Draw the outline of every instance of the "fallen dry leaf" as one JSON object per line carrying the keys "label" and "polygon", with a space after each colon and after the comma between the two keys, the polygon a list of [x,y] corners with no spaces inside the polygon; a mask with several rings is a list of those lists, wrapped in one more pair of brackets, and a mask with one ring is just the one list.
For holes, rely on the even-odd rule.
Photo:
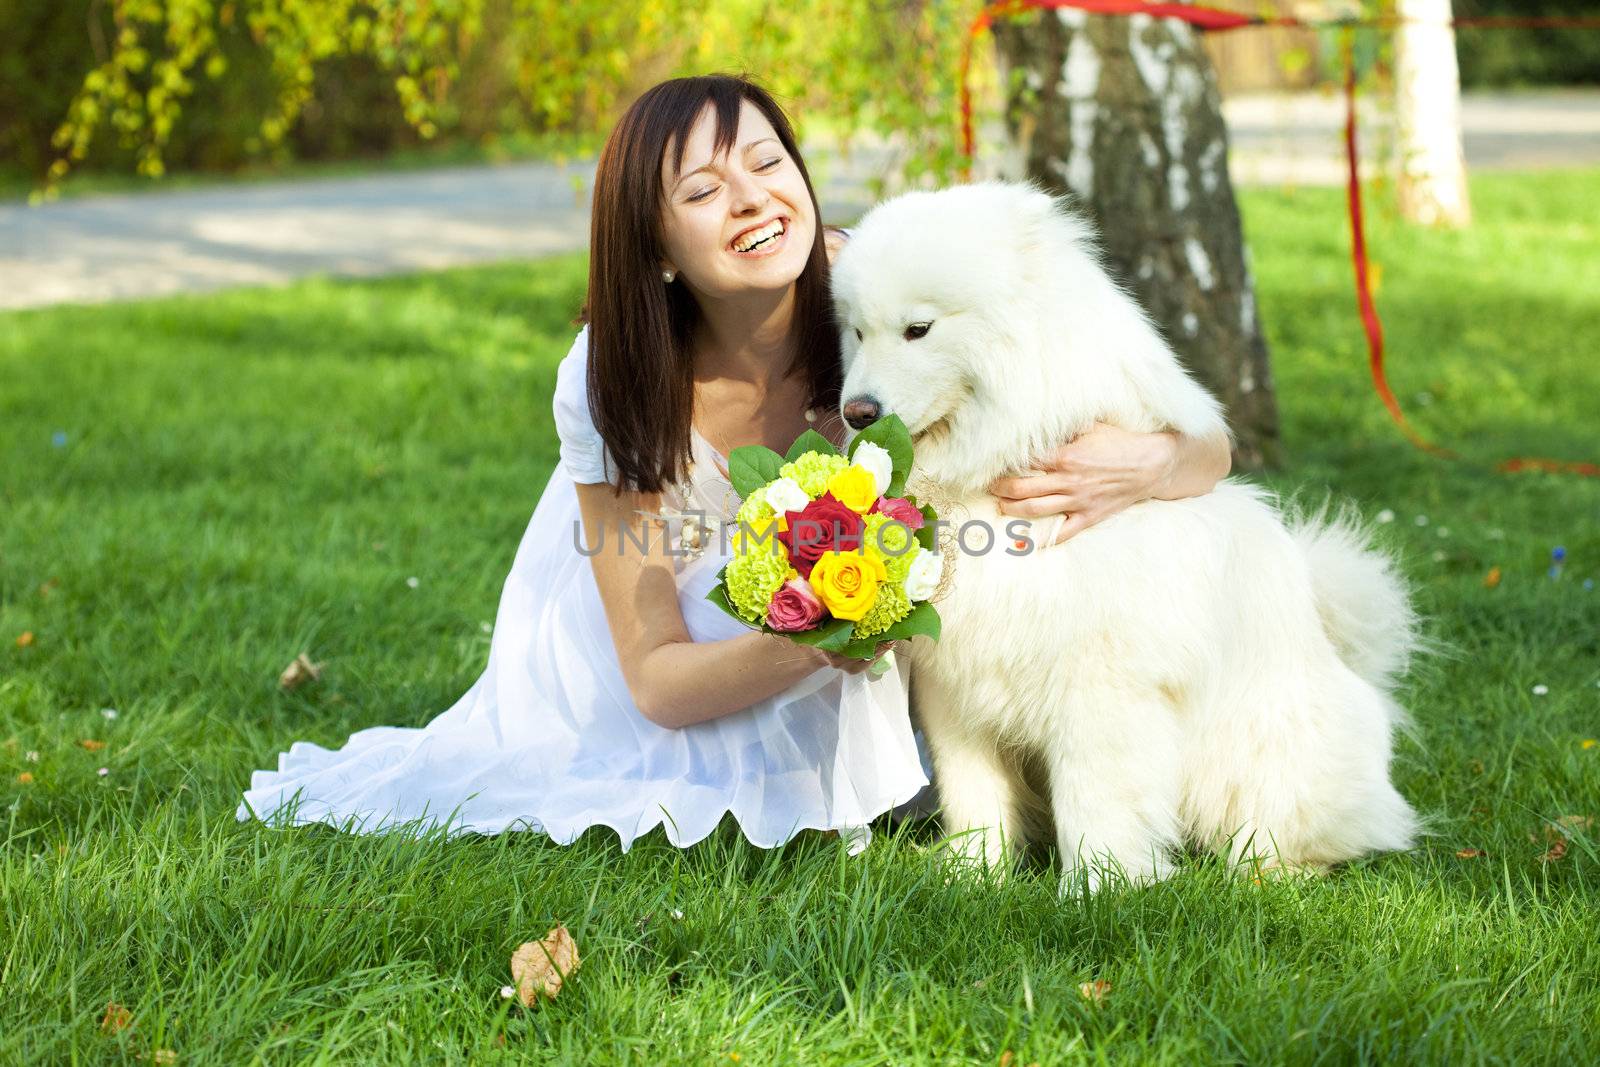
{"label": "fallen dry leaf", "polygon": [[81,739],[79,742],[80,746],[89,751],[98,751],[106,748],[106,742],[101,740],[91,739]]}
{"label": "fallen dry leaf", "polygon": [[1457,858],[1464,859],[1484,858],[1488,856],[1485,851],[1473,848],[1457,850],[1456,854]]}
{"label": "fallen dry leaf", "polygon": [[114,1001],[110,1001],[107,1005],[100,1024],[101,1033],[114,1034],[129,1026],[133,1019],[132,1013],[125,1007]]}
{"label": "fallen dry leaf", "polygon": [[1530,832],[1527,839],[1536,844],[1545,843],[1549,846],[1539,858],[1541,862],[1553,862],[1564,858],[1568,849],[1568,841],[1556,824],[1544,824],[1538,833]]}
{"label": "fallen dry leaf", "polygon": [[292,691],[309,682],[316,681],[320,676],[322,665],[313,663],[306,653],[301,653],[280,674],[279,687],[286,691]]}
{"label": "fallen dry leaf", "polygon": [[167,1067],[177,1063],[177,1053],[171,1049],[155,1049],[150,1054],[148,1058],[153,1063]]}
{"label": "fallen dry leaf", "polygon": [[25,648],[31,646],[34,642],[34,635],[32,631],[23,631],[16,639],[16,645],[20,648]]}
{"label": "fallen dry leaf", "polygon": [[1087,982],[1081,983],[1079,987],[1080,994],[1084,999],[1094,1003],[1100,1003],[1104,1001],[1111,988],[1109,981],[1101,980],[1094,980]]}
{"label": "fallen dry leaf", "polygon": [[1484,579],[1484,586],[1491,589],[1497,587],[1501,580],[1502,576],[1501,567],[1495,566],[1489,570]]}
{"label": "fallen dry leaf", "polygon": [[526,1007],[532,1007],[541,995],[553,999],[560,991],[566,979],[578,970],[580,961],[576,943],[564,924],[559,924],[538,941],[521,944],[511,957],[511,969],[521,1003]]}
{"label": "fallen dry leaf", "polygon": [[998,1067],[1011,1067],[1014,1062],[1014,1053],[1009,1049],[1004,1049],[1000,1057]]}
{"label": "fallen dry leaf", "polygon": [[1588,830],[1594,826],[1594,818],[1590,816],[1569,815],[1561,817],[1556,820],[1558,825],[1568,829]]}
{"label": "fallen dry leaf", "polygon": [[17,776],[17,780],[19,783],[24,785],[33,783],[34,777],[31,772],[22,772]]}

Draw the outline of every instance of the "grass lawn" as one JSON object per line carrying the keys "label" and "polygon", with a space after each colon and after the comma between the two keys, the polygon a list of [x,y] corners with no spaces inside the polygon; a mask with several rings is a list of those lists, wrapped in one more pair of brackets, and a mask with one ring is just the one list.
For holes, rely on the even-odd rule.
{"label": "grass lawn", "polygon": [[[1553,821],[1600,812],[1600,589],[1600,479],[1492,472],[1491,461],[1514,452],[1600,461],[1599,171],[1478,180],[1475,229],[1443,235],[1373,220],[1396,389],[1422,428],[1469,457],[1453,464],[1414,452],[1390,425],[1367,384],[1338,191],[1252,192],[1244,203],[1293,465],[1271,483],[1316,498],[1328,488],[1357,501],[1404,560],[1432,636],[1450,650],[1417,668],[1408,688],[1419,737],[1401,744],[1395,774],[1435,832],[1412,854],[1382,856],[1312,882],[1251,884],[1202,861],[1163,885],[1060,904],[1053,873],[1037,864],[1003,887],[946,883],[923,850],[932,827],[905,827],[856,858],[815,832],[773,852],[749,847],[730,825],[687,852],[652,834],[625,855],[604,829],[563,848],[526,833],[452,841],[348,836],[323,827],[277,832],[233,819],[247,777],[298,738],[333,746],[366,725],[420,725],[455,701],[483,668],[501,580],[557,454],[548,400],[585,277],[581,257],[357,283],[311,281],[286,289],[0,315],[0,1063],[125,1061],[171,1049],[177,1063],[484,1061],[725,1064],[884,1063],[1590,1061],[1600,1027],[1600,828],[1567,827],[1565,856],[1546,861]],[[554,1004],[529,1013],[500,998],[511,949],[562,921],[578,938],[584,970]],[[276,689],[277,672],[302,649],[328,664],[320,682],[290,695]],[[99,1025],[112,1000],[131,1010],[134,1024],[108,1036]],[[1555,545],[1568,553],[1559,581],[1545,574]]]}

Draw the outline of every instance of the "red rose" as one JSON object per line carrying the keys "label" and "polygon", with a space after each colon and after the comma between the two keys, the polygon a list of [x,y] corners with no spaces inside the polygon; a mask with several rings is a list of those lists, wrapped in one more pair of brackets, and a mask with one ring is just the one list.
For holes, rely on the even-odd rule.
{"label": "red rose", "polygon": [[885,496],[879,498],[871,511],[881,513],[903,524],[912,531],[920,529],[925,523],[924,517],[919,509],[908,500],[903,498],[893,498]]}
{"label": "red rose", "polygon": [[861,515],[829,494],[825,493],[820,497],[809,502],[803,510],[785,512],[787,529],[773,534],[787,549],[790,563],[804,577],[809,578],[813,564],[826,552],[832,550],[844,551],[858,549],[862,540],[864,521]]}

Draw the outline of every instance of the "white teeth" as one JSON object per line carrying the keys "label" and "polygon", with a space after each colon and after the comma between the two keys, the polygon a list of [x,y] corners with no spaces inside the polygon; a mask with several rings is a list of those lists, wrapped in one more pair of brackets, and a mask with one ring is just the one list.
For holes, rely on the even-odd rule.
{"label": "white teeth", "polygon": [[744,235],[734,246],[735,251],[742,252],[747,251],[766,240],[784,232],[782,220],[778,219],[761,228]]}

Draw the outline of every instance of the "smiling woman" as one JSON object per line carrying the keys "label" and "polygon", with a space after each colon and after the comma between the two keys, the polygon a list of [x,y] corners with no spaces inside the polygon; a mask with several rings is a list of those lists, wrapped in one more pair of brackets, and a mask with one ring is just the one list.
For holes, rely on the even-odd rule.
{"label": "smiling woman", "polygon": [[828,239],[788,121],[769,95],[745,79],[715,76],[666,81],[637,100],[609,137],[596,174],[586,324],[559,368],[553,406],[562,459],[539,501],[504,587],[487,669],[458,704],[421,729],[373,728],[354,735],[337,753],[302,743],[280,757],[278,770],[257,772],[239,814],[376,831],[413,820],[442,821],[455,831],[538,830],[565,844],[595,824],[615,829],[624,847],[657,825],[678,846],[698,842],[730,812],[751,842],[771,848],[806,827],[839,830],[859,849],[871,838],[865,824],[924,791],[928,776],[910,727],[904,676],[897,664],[878,677],[858,662],[743,627],[705,598],[731,549],[722,533],[738,508],[721,453],[747,443],[786,446],[809,425],[842,444],[845,429],[838,417],[839,342],[828,296]]}

